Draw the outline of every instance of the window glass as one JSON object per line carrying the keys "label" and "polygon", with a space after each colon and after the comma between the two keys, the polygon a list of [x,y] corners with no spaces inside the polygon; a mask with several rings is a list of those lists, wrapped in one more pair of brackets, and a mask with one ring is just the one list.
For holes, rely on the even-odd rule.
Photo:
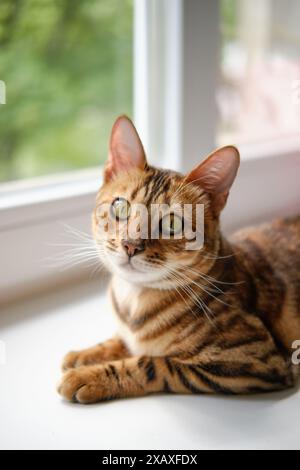
{"label": "window glass", "polygon": [[300,136],[300,29],[299,25],[300,13],[300,0],[221,0],[222,53],[221,62],[221,82],[217,94],[217,98],[220,115],[218,134],[218,143],[257,143],[269,140],[284,139],[292,139]]}

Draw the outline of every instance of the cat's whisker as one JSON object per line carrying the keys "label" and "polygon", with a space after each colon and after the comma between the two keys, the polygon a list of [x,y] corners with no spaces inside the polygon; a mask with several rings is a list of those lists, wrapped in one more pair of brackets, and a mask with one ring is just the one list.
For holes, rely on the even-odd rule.
{"label": "cat's whisker", "polygon": [[[234,286],[235,285],[239,285],[244,283],[244,281],[236,282],[231,282],[223,281],[216,279],[201,271],[198,271],[190,267],[186,267],[183,269],[192,270],[192,271],[194,274],[199,275],[199,276],[205,278],[208,282],[208,280],[212,282],[213,283],[215,283],[223,285],[230,285]],[[216,288],[218,287],[216,286],[215,286]]]}
{"label": "cat's whisker", "polygon": [[88,262],[89,261],[93,261],[96,263],[100,263],[99,259],[94,257],[95,256],[84,256],[86,257],[68,258],[62,259],[58,259],[56,263],[56,266],[63,266],[80,264],[84,264]]}
{"label": "cat's whisker", "polygon": [[193,280],[187,276],[183,274],[183,276],[193,284],[195,285],[205,292],[217,301],[221,303],[226,306],[230,306],[230,304],[229,304],[221,299],[220,299],[210,292],[210,290],[204,287],[202,284],[198,283],[194,280]]}
{"label": "cat's whisker", "polygon": [[223,255],[221,256],[216,255],[210,256],[210,254],[206,255],[205,253],[203,256],[203,259],[216,260],[214,261],[218,260],[229,259],[235,256],[234,254]]}
{"label": "cat's whisker", "polygon": [[[189,284],[190,280],[189,278],[186,278],[186,282],[184,284],[182,277],[178,272],[173,270],[173,276],[182,281],[182,285],[185,289],[192,297],[195,303],[199,306],[200,303],[200,306],[204,312],[205,313],[207,313],[207,309],[212,317],[214,316],[212,311],[211,310],[205,303],[201,297],[198,297],[196,292],[192,289],[191,285]],[[207,314],[208,320],[212,321],[211,317]]]}
{"label": "cat's whisker", "polygon": [[49,267],[57,268],[61,267],[67,269],[82,264],[89,266],[91,262],[98,265],[102,264],[100,256],[104,251],[103,247],[97,244],[92,236],[75,228],[63,223],[64,231],[76,239],[76,241],[57,243],[50,244],[54,247],[66,248],[63,252],[46,258],[44,260]]}
{"label": "cat's whisker", "polygon": [[62,248],[82,249],[91,248],[95,248],[95,244],[89,243],[77,242],[79,243],[55,243],[47,244],[47,246]]}
{"label": "cat's whisker", "polygon": [[[170,279],[170,277],[174,279],[179,286],[184,292],[188,294],[189,297],[191,297],[189,291],[188,293],[185,289],[185,286],[177,276],[171,271],[170,270],[167,274],[167,277],[165,277],[165,280]],[[191,313],[196,317],[195,313],[192,309],[190,305],[189,305],[177,286],[176,284],[171,287],[181,296],[179,297],[181,297]],[[201,308],[204,312],[205,313],[203,306],[201,306]]]}
{"label": "cat's whisker", "polygon": [[[165,277],[165,281],[166,280],[171,277],[179,286],[192,300],[194,304],[201,308],[204,313],[209,321],[215,326],[212,317],[214,317],[213,313],[201,298],[196,296],[197,295],[190,285],[190,279],[186,279],[186,283],[185,281],[179,274],[175,269],[170,267],[165,264],[160,264],[167,272],[167,277]],[[173,285],[173,289],[177,290],[177,286]],[[195,312],[192,311],[189,306],[188,307],[195,316]],[[185,300],[186,305],[187,304]]]}
{"label": "cat's whisker", "polygon": [[89,241],[93,242],[94,240],[93,236],[76,228],[71,226],[68,224],[62,223],[64,224],[62,224],[65,230],[65,232],[69,234],[74,236],[77,239],[84,241]]}
{"label": "cat's whisker", "polygon": [[85,254],[92,254],[92,253],[96,254],[100,251],[93,247],[78,247],[80,246],[74,248],[70,248],[67,250],[62,251],[59,255],[68,255]]}
{"label": "cat's whisker", "polygon": [[199,276],[204,280],[214,287],[214,289],[212,289],[209,287],[208,286],[204,287],[203,285],[196,282],[195,279],[192,279],[188,276],[183,273],[181,274],[188,280],[194,284],[199,285],[197,286],[204,290],[209,294],[212,292],[223,294],[224,294],[224,290],[223,292],[219,287],[214,285],[214,284],[211,280],[207,279],[200,273],[188,267],[186,267],[184,268],[185,272],[188,271],[192,274]]}
{"label": "cat's whisker", "polygon": [[[186,284],[180,281],[182,280],[179,278],[173,273],[173,277],[176,279],[179,284],[181,288],[192,300],[194,304],[201,308],[201,309],[204,313],[211,324],[212,322],[213,326],[215,326],[213,320],[213,313],[205,303],[202,299],[199,298],[189,284]],[[195,313],[191,310],[194,316],[196,317]],[[206,312],[208,311],[209,313]]]}
{"label": "cat's whisker", "polygon": [[[191,283],[191,279],[186,276],[184,277],[183,278],[182,273],[178,273],[177,269],[175,272],[173,269],[173,273],[176,278],[182,281],[186,280],[185,281],[185,283],[183,282],[182,285],[189,290],[190,295],[191,294],[198,305],[201,304],[201,306],[208,310],[212,316],[214,316],[213,313],[201,298],[202,297],[198,297],[196,292],[193,289],[190,284]],[[200,289],[202,288],[200,285],[196,284]]]}
{"label": "cat's whisker", "polygon": [[244,281],[235,282],[231,282],[218,280],[204,273],[200,273],[208,280],[212,280],[210,281],[215,282],[222,285],[226,285],[231,286],[240,285],[244,283]]}
{"label": "cat's whisker", "polygon": [[224,292],[220,287],[216,286],[212,280],[207,278],[200,272],[193,269],[189,267],[185,267],[184,269],[185,273],[187,271],[194,275],[199,276],[214,288],[212,290],[209,286],[208,289],[209,289],[213,292],[217,293],[224,294]]}
{"label": "cat's whisker", "polygon": [[71,249],[57,254],[52,257],[48,257],[48,259],[63,259],[61,260],[68,259],[76,259],[76,258],[92,256],[96,258],[98,258],[101,253],[101,250],[92,249],[94,250],[88,249],[77,248],[75,249]]}
{"label": "cat's whisker", "polygon": [[90,275],[90,278],[93,278],[96,274],[100,274],[101,271],[105,268],[104,264],[99,263],[98,265],[96,264]]}
{"label": "cat's whisker", "polygon": [[54,262],[48,264],[49,267],[58,268],[63,267],[67,268],[67,269],[81,264],[88,265],[89,262],[93,262],[93,264],[101,264],[100,260],[95,258],[96,257],[89,256],[91,257],[84,257],[77,259],[69,258],[71,259],[65,259],[51,260]]}

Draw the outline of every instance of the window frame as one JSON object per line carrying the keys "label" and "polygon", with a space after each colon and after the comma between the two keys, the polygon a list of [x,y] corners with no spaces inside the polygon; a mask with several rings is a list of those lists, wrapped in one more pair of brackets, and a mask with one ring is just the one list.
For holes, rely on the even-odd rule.
{"label": "window frame", "polygon": [[[190,169],[215,147],[216,106],[212,98],[215,93],[218,62],[218,0],[203,2],[196,0],[135,0],[134,7],[134,109],[135,123],[144,143],[150,162],[157,165],[185,171]],[[98,187],[101,183],[101,168],[96,168],[31,181],[0,185],[0,244],[2,252],[2,262],[0,266],[0,305],[34,293],[91,275],[87,265],[82,269],[75,268],[60,273],[43,264],[41,258],[47,244],[51,244],[63,222],[85,232],[89,230],[92,211]],[[242,166],[223,217],[225,230],[229,231],[246,224],[295,213],[300,207],[300,187],[297,176],[300,172],[300,142],[283,141],[274,154],[274,147],[266,143],[241,148]],[[207,67],[202,67],[202,58],[209,53],[210,61]],[[54,257],[61,252],[61,247],[51,249]],[[201,127],[193,117],[200,114],[201,118]],[[203,41],[199,40],[199,34],[203,35]],[[205,118],[201,112],[205,108]]]}

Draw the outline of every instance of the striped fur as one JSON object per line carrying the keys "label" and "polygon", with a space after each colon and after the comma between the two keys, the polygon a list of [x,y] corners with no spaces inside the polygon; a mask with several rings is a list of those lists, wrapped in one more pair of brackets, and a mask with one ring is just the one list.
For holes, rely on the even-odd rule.
{"label": "striped fur", "polygon": [[[156,392],[194,394],[198,393],[243,394],[280,390],[294,386],[300,368],[291,364],[292,342],[300,338],[300,217],[281,220],[255,228],[241,231],[228,240],[223,237],[219,227],[219,214],[215,211],[209,194],[196,184],[186,184],[183,175],[147,166],[144,170],[132,169],[105,183],[98,193],[97,205],[121,195],[131,202],[147,203],[198,202],[205,204],[205,243],[203,249],[196,252],[184,250],[183,240],[148,240],[144,251],[136,256],[151,270],[166,266],[174,267],[162,280],[150,282],[140,274],[139,281],[115,273],[108,262],[113,275],[110,287],[110,295],[118,326],[118,335],[114,338],[87,350],[67,354],[63,364],[65,372],[59,388],[60,393],[69,400],[86,403],[123,397],[141,396]],[[121,254],[120,240],[103,241],[95,239],[105,249],[108,257]],[[95,211],[93,223],[96,238],[98,220]]]}

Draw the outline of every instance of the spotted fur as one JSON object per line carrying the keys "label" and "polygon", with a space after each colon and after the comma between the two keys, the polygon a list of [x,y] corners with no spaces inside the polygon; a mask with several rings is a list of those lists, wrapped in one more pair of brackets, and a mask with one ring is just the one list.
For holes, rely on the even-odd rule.
{"label": "spotted fur", "polygon": [[[118,326],[118,333],[116,337],[90,349],[67,354],[63,364],[65,373],[59,387],[60,393],[69,400],[86,403],[124,397],[141,396],[156,392],[193,394],[216,393],[231,395],[275,391],[294,386],[299,373],[299,367],[291,363],[293,341],[300,339],[300,217],[281,220],[255,228],[240,231],[228,240],[223,237],[219,223],[219,215],[227,199],[228,191],[214,193],[208,185],[208,173],[203,178],[203,163],[196,175],[192,172],[188,177],[174,172],[136,164],[116,172],[110,159],[106,171],[106,179],[97,197],[97,207],[105,202],[111,202],[120,195],[131,203],[202,203],[205,207],[205,246],[199,251],[185,251],[184,246],[185,240],[147,240],[142,252],[135,256],[135,266],[145,270],[137,273],[123,272],[117,267],[118,257],[124,254],[120,239],[104,241],[97,238],[97,211],[93,212],[93,225],[96,242],[103,248],[102,260],[113,273],[110,289],[112,305]],[[172,266],[172,270],[165,273],[164,266]]]}

